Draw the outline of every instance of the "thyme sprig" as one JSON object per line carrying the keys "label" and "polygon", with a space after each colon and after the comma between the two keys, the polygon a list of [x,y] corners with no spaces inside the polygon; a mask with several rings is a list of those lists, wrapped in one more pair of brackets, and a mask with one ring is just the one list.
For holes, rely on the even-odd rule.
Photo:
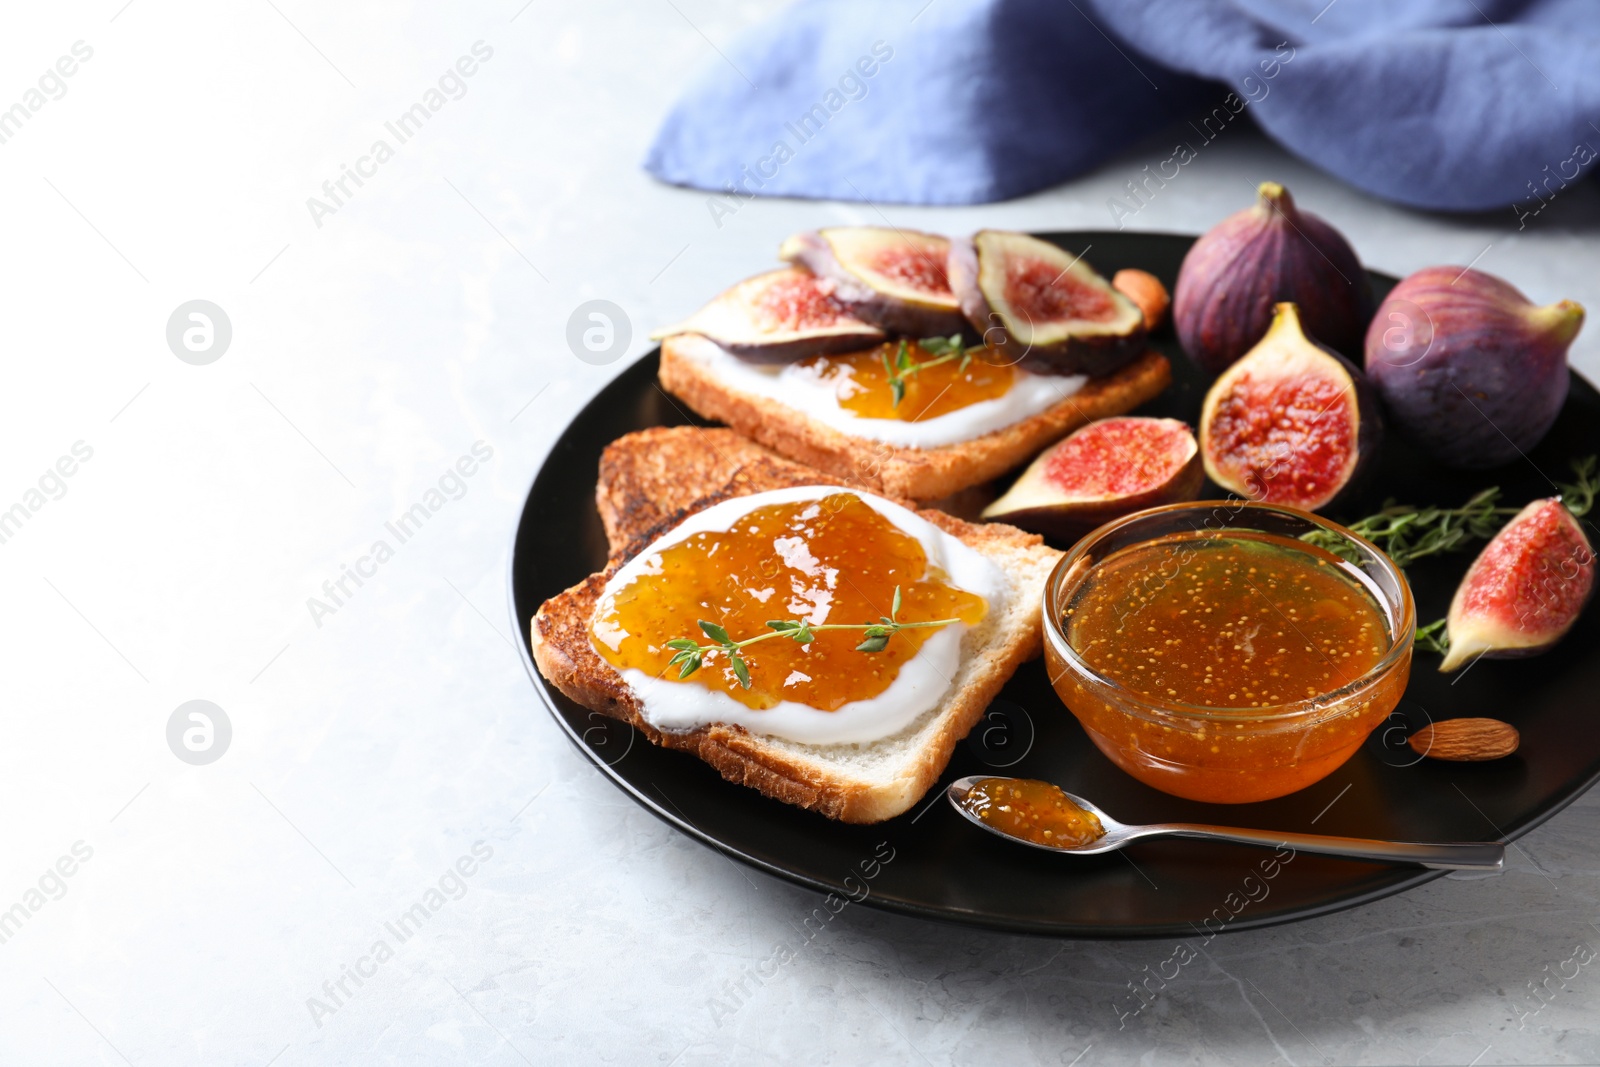
{"label": "thyme sprig", "polygon": [[883,652],[893,634],[906,629],[940,627],[961,621],[956,618],[919,622],[902,622],[897,619],[902,602],[901,588],[896,585],[889,617],[883,617],[876,623],[850,624],[814,624],[798,619],[769,620],[766,624],[770,631],[735,642],[721,625],[704,620],[697,620],[697,625],[712,643],[702,644],[691,638],[679,638],[666,642],[666,647],[676,650],[667,667],[679,666],[678,679],[685,679],[702,667],[707,654],[720,651],[727,655],[732,669],[742,688],[750,689],[751,681],[748,666],[741,653],[747,646],[776,637],[786,637],[802,645],[811,643],[819,631],[862,630],[864,639],[854,650],[865,653]]}
{"label": "thyme sprig", "polygon": [[1600,477],[1596,476],[1597,456],[1592,455],[1570,462],[1576,481],[1572,483],[1558,483],[1562,500],[1574,517],[1582,518],[1592,507],[1600,490]]}
{"label": "thyme sprig", "polygon": [[1446,618],[1441,618],[1415,630],[1414,649],[1444,654],[1449,651],[1450,643]]}
{"label": "thyme sprig", "polygon": [[[1402,569],[1418,559],[1455,550],[1473,541],[1490,539],[1507,520],[1522,509],[1500,504],[1500,487],[1489,487],[1476,494],[1458,508],[1418,507],[1387,501],[1380,511],[1348,525],[1351,531],[1379,546]],[[1590,511],[1600,490],[1600,476],[1596,475],[1597,457],[1592,455],[1571,461],[1575,481],[1556,485],[1563,501],[1576,518]],[[1360,561],[1352,545],[1331,531],[1313,530],[1300,538],[1354,562]]]}
{"label": "thyme sprig", "polygon": [[958,334],[948,338],[938,337],[921,339],[917,343],[923,350],[936,357],[919,363],[910,358],[908,342],[903,339],[899,342],[896,354],[893,361],[886,351],[880,354],[892,393],[894,406],[898,407],[905,397],[907,379],[923,370],[946,363],[959,360],[958,372],[964,373],[971,361],[973,355],[967,349],[963,338]]}

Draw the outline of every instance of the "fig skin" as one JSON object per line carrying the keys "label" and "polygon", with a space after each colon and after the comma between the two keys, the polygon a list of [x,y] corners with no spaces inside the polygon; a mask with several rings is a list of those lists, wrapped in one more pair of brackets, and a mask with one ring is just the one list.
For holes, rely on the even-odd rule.
{"label": "fig skin", "polygon": [[[985,343],[1027,371],[1042,374],[1103,376],[1116,370],[1148,350],[1143,313],[1138,304],[1112,286],[1079,257],[1073,257],[1056,246],[1024,234],[1001,231],[979,231],[969,239],[951,239],[947,275],[966,318]],[[1056,266],[1060,275],[1072,274],[1074,283],[1102,291],[1114,307],[1120,322],[1080,326],[1077,333],[1033,339],[1033,322],[1012,322],[995,305],[995,297],[985,290],[985,277],[992,271],[980,257],[980,246],[990,250],[983,255],[1030,255]]]}
{"label": "fig skin", "polygon": [[[1383,425],[1376,396],[1356,366],[1305,333],[1295,304],[1277,304],[1271,325],[1258,344],[1220,375],[1208,391],[1201,408],[1200,448],[1207,475],[1220,487],[1248,499],[1317,511],[1341,501],[1360,480],[1382,440]],[[1252,462],[1256,456],[1242,458],[1225,454],[1219,420],[1238,418],[1230,411],[1221,413],[1242,381],[1301,384],[1314,374],[1336,383],[1347,415],[1355,427],[1354,440],[1341,443],[1346,452],[1343,466],[1326,485],[1308,491],[1303,473],[1294,466],[1317,457],[1316,441],[1307,437],[1305,425],[1288,434],[1279,420],[1239,402],[1251,436],[1247,444],[1263,453],[1260,468]],[[1334,408],[1319,401],[1314,423]]]}
{"label": "fig skin", "polygon": [[[808,270],[833,287],[832,295],[851,310],[857,317],[892,334],[918,338],[960,334],[976,340],[947,281],[948,239],[938,235],[876,227],[843,227],[796,233],[783,241],[778,257]],[[937,272],[945,281],[942,292],[926,292],[895,284],[872,270],[872,264],[859,261],[867,249],[927,261],[916,265]]]}
{"label": "fig skin", "polygon": [[[1105,523],[1146,508],[1198,499],[1206,476],[1198,444],[1189,426],[1175,419],[1120,416],[1089,423],[1040,454],[1004,495],[985,508],[981,517],[1071,542]],[[1064,486],[1051,476],[1052,462],[1064,452],[1069,454],[1087,449],[1086,459],[1119,460],[1135,469],[1126,472],[1145,476],[1139,489],[1133,491],[1107,492],[1102,485]],[[1130,447],[1124,434],[1144,435],[1151,451]],[[1083,471],[1092,480],[1093,470]]]}
{"label": "fig skin", "polygon": [[1472,470],[1493,467],[1515,460],[1542,440],[1561,412],[1569,390],[1567,350],[1584,323],[1584,308],[1570,300],[1539,308],[1507,282],[1484,272],[1452,266],[1428,267],[1404,279],[1382,303],[1366,335],[1365,367],[1393,422],[1439,462]]}
{"label": "fig skin", "polygon": [[1553,646],[1572,628],[1593,591],[1596,559],[1581,524],[1557,497],[1531,502],[1488,543],[1468,570],[1454,596],[1448,615],[1449,650],[1438,669],[1447,673],[1476,658],[1512,658],[1536,654]]}
{"label": "fig skin", "polygon": [[1287,190],[1275,182],[1264,182],[1254,205],[1228,217],[1200,238],[1184,258],[1175,289],[1171,318],[1183,349],[1204,372],[1219,374],[1253,347],[1271,324],[1275,304],[1295,302],[1310,334],[1352,359],[1360,358],[1362,337],[1372,306],[1370,285],[1355,251],[1337,230],[1315,215],[1299,211]]}
{"label": "fig skin", "polygon": [[[828,355],[862,351],[885,341],[885,332],[853,316],[812,274],[796,268],[783,268],[747,278],[722,293],[681,323],[651,333],[652,340],[688,332],[703,336],[735,356],[752,363],[786,363],[816,355]],[[826,315],[826,324],[784,328],[764,309],[763,298],[775,297],[780,309],[788,299],[790,295]]]}

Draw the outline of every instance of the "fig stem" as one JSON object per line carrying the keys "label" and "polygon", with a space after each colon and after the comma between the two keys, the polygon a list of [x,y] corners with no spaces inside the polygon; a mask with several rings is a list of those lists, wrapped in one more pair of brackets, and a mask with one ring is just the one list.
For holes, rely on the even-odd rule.
{"label": "fig stem", "polygon": [[1306,335],[1301,320],[1299,306],[1293,302],[1284,301],[1274,304],[1273,318],[1269,326],[1269,332],[1276,330],[1290,332],[1302,338]]}
{"label": "fig stem", "polygon": [[1292,216],[1295,210],[1293,198],[1282,184],[1270,181],[1260,183],[1258,187],[1259,204],[1269,212],[1279,212],[1287,216]]}
{"label": "fig stem", "polygon": [[1573,300],[1563,300],[1551,305],[1534,308],[1529,314],[1536,327],[1547,332],[1547,338],[1551,343],[1564,347],[1570,344],[1580,331],[1585,319],[1585,308]]}

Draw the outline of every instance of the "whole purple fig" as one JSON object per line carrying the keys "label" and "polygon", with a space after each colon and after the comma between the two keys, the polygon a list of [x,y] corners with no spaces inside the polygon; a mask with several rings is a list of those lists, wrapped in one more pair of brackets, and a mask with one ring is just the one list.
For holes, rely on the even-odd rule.
{"label": "whole purple fig", "polygon": [[1539,308],[1506,281],[1484,272],[1452,266],[1428,267],[1407,277],[1384,299],[1366,335],[1365,367],[1391,416],[1391,421],[1439,461],[1460,468],[1486,468],[1508,463],[1535,446],[1551,428],[1563,406],[1570,386],[1566,351],[1584,323],[1584,308],[1570,300]]}
{"label": "whole purple fig", "polygon": [[1307,333],[1353,359],[1358,357],[1362,334],[1371,305],[1370,287],[1355,251],[1337,230],[1316,216],[1298,210],[1286,189],[1275,182],[1261,183],[1257,203],[1225,219],[1198,240],[1183,259],[1174,294],[1173,322],[1184,351],[1206,372],[1219,373],[1253,347],[1269,329],[1277,303],[1290,302],[1298,305]]}

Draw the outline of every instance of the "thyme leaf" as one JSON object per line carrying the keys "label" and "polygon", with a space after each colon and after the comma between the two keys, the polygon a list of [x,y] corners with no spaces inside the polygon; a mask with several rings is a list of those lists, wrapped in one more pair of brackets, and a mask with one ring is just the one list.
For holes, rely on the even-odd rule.
{"label": "thyme leaf", "polygon": [[961,621],[955,618],[918,622],[900,622],[897,617],[902,604],[901,587],[895,586],[890,617],[883,617],[876,623],[848,624],[812,624],[801,619],[767,620],[768,631],[735,642],[721,625],[698,619],[697,626],[713,643],[702,644],[691,638],[676,638],[665,643],[665,647],[676,650],[667,667],[679,666],[679,679],[687,678],[702,666],[708,654],[721,652],[728,657],[730,666],[742,688],[749,689],[752,685],[748,666],[741,653],[746,646],[775,637],[787,637],[803,645],[811,643],[819,631],[862,630],[864,639],[855,650],[867,653],[883,652],[893,635],[904,629],[940,627]]}
{"label": "thyme leaf", "polygon": [[901,339],[893,362],[885,350],[881,356],[892,394],[894,407],[898,407],[904,398],[908,379],[925,369],[959,360],[958,373],[965,373],[973,357],[960,334],[947,337],[926,338],[917,342],[918,347],[936,358],[918,362],[911,358],[907,340]]}
{"label": "thyme leaf", "polygon": [[1448,619],[1442,618],[1416,629],[1414,641],[1414,649],[1444,654],[1449,651],[1450,644],[1449,635],[1446,627]]}
{"label": "thyme leaf", "polygon": [[[1382,509],[1349,525],[1349,530],[1382,548],[1401,569],[1421,558],[1457,550],[1474,541],[1490,539],[1521,508],[1501,505],[1501,489],[1491,486],[1479,492],[1457,508],[1419,507],[1387,501]],[[1592,455],[1571,461],[1574,482],[1556,483],[1562,500],[1575,517],[1582,517],[1592,508],[1600,489],[1600,477],[1596,473],[1597,457]],[[1314,530],[1300,538],[1354,563],[1360,557],[1345,538],[1330,531]]]}

